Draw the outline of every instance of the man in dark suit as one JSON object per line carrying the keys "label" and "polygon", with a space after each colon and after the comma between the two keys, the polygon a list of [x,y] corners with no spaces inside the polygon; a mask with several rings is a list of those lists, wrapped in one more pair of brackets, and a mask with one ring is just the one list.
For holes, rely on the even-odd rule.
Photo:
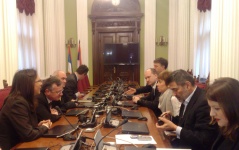
{"label": "man in dark suit", "polygon": [[[153,63],[154,63],[154,68],[159,75],[162,71],[163,71],[167,69],[168,65],[168,61],[165,59],[161,57],[160,58],[156,58]],[[143,93],[147,93],[152,91],[152,87],[151,85],[147,85],[145,86],[144,86],[140,88],[137,89],[133,88],[130,87],[128,91],[127,91],[124,93],[130,95],[134,94],[135,95]]]}
{"label": "man in dark suit", "polygon": [[[63,95],[59,101],[52,101],[52,105],[55,106],[59,106],[62,112],[66,112],[69,109],[74,108],[78,106],[78,103],[77,103],[73,101],[68,101],[67,103],[65,99],[64,101],[64,97]],[[63,90],[64,90],[67,80],[66,80],[67,78],[66,73],[64,71],[60,70],[57,70],[51,75],[57,77],[61,82],[61,84],[63,88]]]}
{"label": "man in dark suit", "polygon": [[161,115],[165,117],[159,117],[160,120],[164,122],[164,124],[160,126],[156,123],[156,127],[164,130],[169,130],[176,131],[176,138],[171,141],[172,146],[176,148],[189,148],[193,150],[207,150],[211,149],[211,146],[217,135],[217,126],[209,124],[211,120],[210,115],[210,109],[209,107],[203,91],[195,85],[193,77],[184,70],[177,70],[171,74],[166,82],[169,84],[169,88],[173,90],[174,95],[176,96],[178,100],[182,102],[179,115],[178,117],[172,119],[172,121],[168,120],[170,112],[166,112]]}
{"label": "man in dark suit", "polygon": [[87,74],[89,70],[87,66],[85,65],[80,65],[74,73],[67,76],[67,80],[66,85],[63,92],[63,96],[62,97],[65,102],[74,101],[78,99],[76,98],[80,98],[82,96],[80,92],[78,92],[78,80],[80,80],[84,79]]}
{"label": "man in dark suit", "polygon": [[159,100],[160,93],[159,92],[156,85],[157,84],[158,76],[158,75],[155,69],[154,68],[150,68],[145,71],[145,79],[147,83],[147,85],[149,85],[151,86],[151,90],[149,94],[147,96],[143,97],[139,96],[140,95],[133,96],[133,102],[136,103],[141,106],[147,107],[153,110],[157,118],[162,113],[160,109],[158,108]]}
{"label": "man in dark suit", "polygon": [[47,79],[46,79],[43,84],[42,86],[40,95],[37,97],[38,101],[38,105],[36,111],[38,119],[38,121],[46,120],[49,119],[53,122],[57,121],[61,116],[60,111],[56,109],[55,110],[55,105],[52,104],[53,101],[59,101],[62,95],[63,88],[59,79],[55,77],[51,77]]}

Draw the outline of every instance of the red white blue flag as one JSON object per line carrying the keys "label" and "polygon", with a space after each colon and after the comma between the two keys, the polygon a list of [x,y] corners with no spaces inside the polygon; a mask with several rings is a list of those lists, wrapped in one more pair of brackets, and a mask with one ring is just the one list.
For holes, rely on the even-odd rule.
{"label": "red white blue flag", "polygon": [[[88,87],[89,88],[90,85],[89,80],[87,74],[84,79],[78,81],[78,91],[81,92],[85,91]],[[80,40],[79,43],[78,53],[77,60],[77,69],[81,64],[82,66],[82,62],[81,55],[82,57],[81,51]]]}
{"label": "red white blue flag", "polygon": [[73,72],[72,68],[72,64],[71,53],[70,46],[68,46],[68,73],[72,74],[71,73]]}

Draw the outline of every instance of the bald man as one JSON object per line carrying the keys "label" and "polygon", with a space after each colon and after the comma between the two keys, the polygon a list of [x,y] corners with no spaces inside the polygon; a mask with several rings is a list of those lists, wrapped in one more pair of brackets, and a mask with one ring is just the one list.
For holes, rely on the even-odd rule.
{"label": "bald man", "polygon": [[[66,102],[63,98],[65,97],[63,96],[62,95],[61,100],[57,101],[55,101],[51,104],[60,106],[61,110],[64,112],[68,111],[67,110],[67,109],[74,108],[78,106],[78,105],[79,104],[74,101],[70,101]],[[62,87],[64,88],[66,84],[66,81],[67,77],[65,72],[61,70],[57,70],[51,75],[57,77],[59,79],[60,79]]]}
{"label": "bald man", "polygon": [[61,80],[61,81],[63,88],[65,87],[66,83],[66,81],[67,77],[65,72],[61,70],[57,70],[51,75],[54,76]]}
{"label": "bald man", "polygon": [[151,109],[152,109],[155,114],[156,118],[157,117],[162,113],[160,109],[158,107],[159,102],[159,98],[160,94],[157,88],[158,75],[157,71],[153,68],[150,68],[146,70],[144,74],[147,85],[151,87],[151,90],[148,96],[145,97],[141,97],[137,95],[133,96],[133,102],[141,106],[147,107]]}

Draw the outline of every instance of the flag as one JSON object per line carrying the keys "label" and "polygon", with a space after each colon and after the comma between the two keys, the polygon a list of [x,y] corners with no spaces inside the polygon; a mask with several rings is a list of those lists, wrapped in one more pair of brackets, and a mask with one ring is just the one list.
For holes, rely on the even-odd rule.
{"label": "flag", "polygon": [[70,46],[68,46],[68,73],[72,74],[71,73],[73,72],[72,68],[72,64],[71,53]]}
{"label": "flag", "polygon": [[[90,85],[89,80],[87,74],[84,79],[78,81],[78,91],[81,92],[85,91],[88,87],[89,88]],[[78,52],[77,59],[77,69],[81,64],[82,66],[82,62],[81,55],[82,57],[81,52],[80,40],[79,42]]]}

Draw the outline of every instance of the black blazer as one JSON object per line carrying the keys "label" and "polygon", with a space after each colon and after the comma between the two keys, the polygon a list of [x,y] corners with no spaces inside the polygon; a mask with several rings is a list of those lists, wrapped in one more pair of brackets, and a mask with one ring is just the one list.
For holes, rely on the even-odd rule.
{"label": "black blazer", "polygon": [[[38,105],[36,110],[37,114],[38,121],[40,122],[40,121],[49,119],[53,122],[55,122],[60,119],[60,117],[62,116],[58,115],[51,114],[50,107],[48,103],[47,99],[44,93],[42,93],[37,97],[38,101]],[[53,106],[52,108],[54,108]]]}
{"label": "black blazer", "polygon": [[74,94],[78,92],[78,83],[77,78],[74,72],[73,74],[71,74],[67,76],[67,80],[66,85],[63,91],[62,101],[63,99],[65,103],[71,101],[73,99],[77,99],[76,95]]}
{"label": "black blazer", "polygon": [[75,108],[76,108],[76,106],[75,102],[70,101],[68,102],[64,102],[64,100],[62,99],[58,101],[52,101],[52,106],[53,108],[57,106],[59,106],[62,112],[65,113],[68,109]]}
{"label": "black blazer", "polygon": [[8,150],[17,144],[21,142],[25,142],[34,140],[38,138],[44,134],[48,130],[47,127],[43,126],[38,126],[37,115],[36,117],[36,112],[30,109],[30,107],[28,103],[24,98],[19,96],[14,99],[8,99],[2,108],[1,112],[0,113],[0,147],[4,150]]}
{"label": "black blazer", "polygon": [[237,129],[237,131],[236,140],[234,141],[230,140],[232,139],[226,138],[220,133],[219,134],[212,147],[212,150],[239,150],[239,129]]}
{"label": "black blazer", "polygon": [[216,125],[209,125],[211,119],[210,114],[210,109],[206,99],[203,91],[197,87],[197,88],[186,108],[183,117],[179,116],[179,118],[182,118],[182,121],[173,123],[177,124],[182,127],[182,129],[180,135],[180,139],[175,140],[171,143],[173,147],[184,148],[190,148],[193,150],[207,150],[211,149],[212,144],[214,141],[218,133],[218,126]]}
{"label": "black blazer", "polygon": [[137,91],[134,93],[135,95],[143,93],[148,93],[152,91],[152,86],[148,85],[141,87],[135,90]]}
{"label": "black blazer", "polygon": [[161,93],[158,90],[156,85],[156,89],[155,87],[154,92],[152,87],[151,91],[148,96],[141,98],[137,103],[138,105],[147,107],[153,110],[154,113],[156,117],[160,116],[162,112],[161,111],[158,107],[159,101],[159,97]]}

